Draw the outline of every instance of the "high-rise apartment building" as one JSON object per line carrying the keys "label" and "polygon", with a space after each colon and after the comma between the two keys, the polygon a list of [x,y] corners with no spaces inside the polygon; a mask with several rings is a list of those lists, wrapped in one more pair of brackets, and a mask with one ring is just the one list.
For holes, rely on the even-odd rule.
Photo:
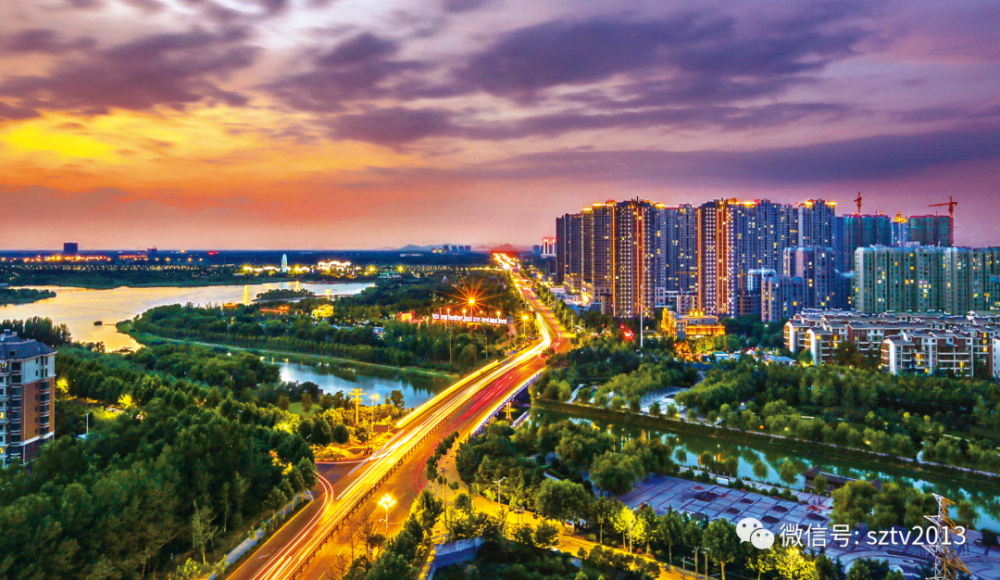
{"label": "high-rise apartment building", "polygon": [[698,286],[698,210],[692,206],[686,204],[675,207],[666,207],[661,210],[663,223],[662,243],[663,269],[664,278],[662,287],[665,292],[696,293]]}
{"label": "high-rise apartment building", "polygon": [[556,219],[556,281],[560,284],[569,283],[572,287],[574,280],[577,285],[582,281],[583,273],[583,257],[582,218],[581,214],[566,214]]}
{"label": "high-rise apartment building", "polygon": [[761,302],[762,319],[766,322],[772,322],[790,317],[805,309],[837,310],[848,307],[850,290],[849,279],[837,270],[838,256],[832,247],[800,247],[786,249],[783,254],[782,276],[764,280],[762,287]]}
{"label": "high-rise apartment building", "polygon": [[851,214],[839,217],[843,222],[842,228],[843,232],[843,247],[837,249],[843,252],[843,258],[841,270],[845,271],[853,267],[853,258],[855,250],[860,247],[877,246],[890,246],[892,242],[892,228],[890,218],[881,214],[873,215]]}
{"label": "high-rise apartment building", "polygon": [[854,292],[854,308],[862,313],[903,312],[942,312],[961,315],[971,311],[1000,310],[1000,248],[962,248],[931,246],[912,246],[908,247],[877,247],[859,248],[855,253]]}
{"label": "high-rise apartment building", "polygon": [[594,204],[582,210],[580,214],[567,214],[557,219],[557,279],[602,305],[602,311],[624,318],[638,317],[641,311],[648,315],[655,304],[657,288],[663,285],[665,278],[663,264],[663,206],[638,199],[620,202],[610,201]]}
{"label": "high-rise apartment building", "polygon": [[795,226],[797,233],[797,247],[834,247],[835,241],[836,202],[817,199],[807,201],[797,204],[797,218]]}
{"label": "high-rise apartment building", "polygon": [[36,456],[42,444],[54,438],[53,386],[55,371],[55,350],[34,340],[21,338],[9,330],[4,330],[0,337],[0,466],[28,462]]}
{"label": "high-rise apartment building", "polygon": [[915,242],[927,246],[953,246],[953,236],[951,218],[947,216],[935,215],[923,215],[921,216],[910,216],[908,224],[908,241]]}
{"label": "high-rise apartment building", "polygon": [[797,207],[773,203],[768,200],[740,201],[732,199],[708,202],[699,207],[699,303],[706,312],[726,316],[738,316],[759,312],[759,298],[751,295],[752,289],[746,285],[751,271],[781,269],[784,249],[798,245]]}
{"label": "high-rise apartment building", "polygon": [[655,289],[662,270],[660,259],[662,232],[661,219],[663,206],[657,206],[647,201],[637,199],[618,203],[613,206],[614,212],[613,251],[612,312],[616,317],[627,318],[639,317],[641,312],[650,315],[655,302]]}
{"label": "high-rise apartment building", "polygon": [[909,220],[900,213],[897,213],[891,224],[891,242],[893,246],[901,246],[906,245],[909,241]]}

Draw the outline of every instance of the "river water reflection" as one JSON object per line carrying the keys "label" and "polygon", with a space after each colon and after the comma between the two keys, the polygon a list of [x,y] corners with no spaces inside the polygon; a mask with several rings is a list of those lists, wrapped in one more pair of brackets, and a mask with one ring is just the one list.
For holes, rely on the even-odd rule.
{"label": "river water reflection", "polygon": [[[151,308],[164,305],[192,303],[198,305],[220,304],[228,302],[242,302],[251,300],[264,291],[281,288],[298,288],[310,290],[317,294],[356,294],[370,286],[369,282],[353,283],[319,284],[287,282],[250,285],[229,285],[198,287],[156,287],[140,288],[122,287],[113,289],[95,290],[55,286],[38,286],[34,288],[56,291],[56,297],[29,304],[0,306],[0,319],[22,319],[36,316],[52,319],[55,323],[68,325],[74,339],[79,342],[103,342],[108,351],[128,347],[136,350],[140,346],[129,336],[119,333],[114,326],[115,322],[130,319]],[[99,326],[94,326],[96,321],[104,322]]]}
{"label": "river water reflection", "polygon": [[279,366],[282,381],[304,382],[309,381],[318,385],[326,395],[342,391],[348,396],[352,389],[361,388],[364,392],[365,404],[369,403],[368,397],[373,394],[379,394],[378,404],[385,404],[393,390],[399,390],[403,393],[405,406],[411,408],[417,407],[431,398],[438,392],[446,388],[449,383],[448,379],[438,380],[426,380],[414,378],[391,378],[345,374],[322,366],[313,366],[267,359]]}
{"label": "river water reflection", "polygon": [[[682,433],[645,430],[631,426],[593,422],[612,433],[621,441],[643,436],[673,439],[676,463],[689,467],[699,467],[699,457],[710,456],[718,462],[734,457],[738,459],[738,473],[741,478],[759,481],[752,469],[759,458],[767,467],[769,473],[762,480],[775,485],[787,486],[778,475],[778,467],[787,459],[796,464],[800,473],[817,464],[824,471],[850,477],[871,480],[877,477],[884,483],[893,481],[918,488],[924,491],[937,493],[955,501],[966,499],[974,506],[979,516],[976,527],[1000,530],[1000,498],[997,493],[997,486],[989,486],[977,480],[967,482],[959,475],[949,477],[921,473],[917,479],[904,470],[873,462],[862,462],[855,458],[840,461],[810,456],[807,452],[795,453],[782,448],[758,444],[747,444]],[[591,421],[575,416],[553,411],[533,409],[531,421],[556,421],[569,418],[574,421]],[[795,489],[804,489],[804,478],[800,475],[795,483],[790,486]]]}

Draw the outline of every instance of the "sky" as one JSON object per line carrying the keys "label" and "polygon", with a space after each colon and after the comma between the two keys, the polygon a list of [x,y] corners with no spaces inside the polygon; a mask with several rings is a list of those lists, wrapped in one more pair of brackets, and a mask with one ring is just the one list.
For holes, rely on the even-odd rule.
{"label": "sky", "polygon": [[927,206],[955,197],[956,242],[963,245],[1000,245],[1000,4],[994,0],[757,1],[373,0],[2,0],[0,12],[0,248],[55,248],[74,240],[84,248],[377,248],[416,244],[536,243],[554,232],[554,217],[606,199],[643,198],[672,205],[729,197],[795,202],[817,197],[837,201],[840,213],[854,212],[853,199],[862,192],[864,213],[919,215],[942,210]]}

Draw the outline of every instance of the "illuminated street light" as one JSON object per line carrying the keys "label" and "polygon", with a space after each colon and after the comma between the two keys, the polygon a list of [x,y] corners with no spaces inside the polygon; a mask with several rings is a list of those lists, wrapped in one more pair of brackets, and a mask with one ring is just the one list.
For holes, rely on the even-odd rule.
{"label": "illuminated street light", "polygon": [[388,528],[388,510],[396,504],[396,502],[388,493],[381,498],[378,505],[385,509],[385,528],[387,534]]}

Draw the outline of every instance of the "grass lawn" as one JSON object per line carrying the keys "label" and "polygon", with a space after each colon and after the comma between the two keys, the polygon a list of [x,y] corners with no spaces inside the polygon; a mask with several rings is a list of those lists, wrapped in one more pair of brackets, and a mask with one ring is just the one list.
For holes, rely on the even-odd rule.
{"label": "grass lawn", "polygon": [[288,410],[289,412],[302,417],[310,417],[323,412],[322,409],[319,405],[314,403],[311,408],[309,413],[307,413],[303,410],[301,402],[292,402]]}

